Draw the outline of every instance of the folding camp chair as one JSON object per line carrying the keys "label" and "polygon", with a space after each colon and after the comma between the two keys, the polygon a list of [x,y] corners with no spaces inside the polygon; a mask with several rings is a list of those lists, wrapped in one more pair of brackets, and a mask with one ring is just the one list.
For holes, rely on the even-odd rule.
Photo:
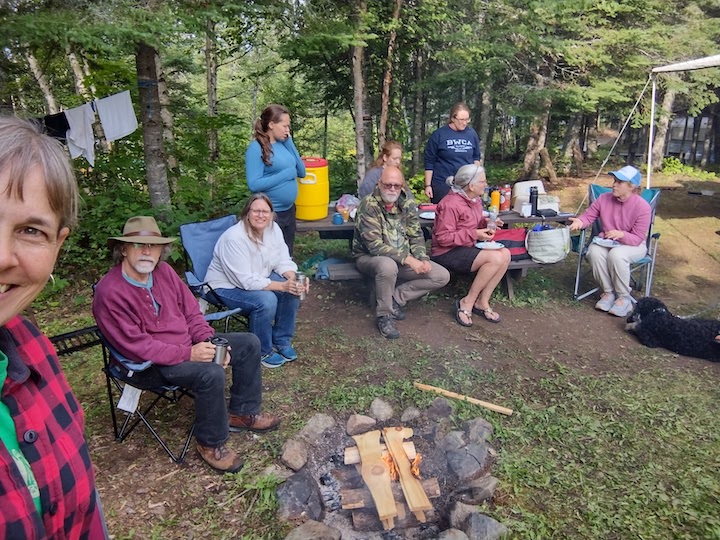
{"label": "folding camp chair", "polygon": [[241,315],[242,309],[238,308],[232,309],[228,308],[205,280],[207,271],[213,256],[214,247],[222,233],[237,223],[236,215],[228,215],[223,217],[207,221],[180,225],[180,234],[185,254],[186,271],[185,275],[187,283],[194,294],[209,305],[214,307],[216,311],[204,314],[207,321],[213,321],[224,320],[224,331],[227,333],[231,317]]}
{"label": "folding camp chair", "polygon": [[[630,264],[631,287],[642,292],[645,297],[650,296],[660,233],[653,233],[653,228],[657,206],[660,194],[660,190],[656,188],[642,189],[640,195],[651,205],[651,221],[646,240],[647,254],[640,261]],[[589,236],[584,228],[581,232],[577,248],[572,248],[579,253],[576,273],[573,297],[579,301],[599,291],[597,286],[585,292],[580,292],[581,284],[591,273],[590,269],[584,270],[582,266],[590,243],[594,237],[602,231],[602,225],[599,219],[593,223]],[[590,204],[594,201],[603,193],[610,192],[611,188],[590,184],[589,189],[589,196]]]}
{"label": "folding camp chair", "polygon": [[[177,404],[183,396],[194,397],[188,390],[176,385],[162,385],[154,386],[138,382],[138,377],[132,378],[136,373],[144,371],[152,366],[150,361],[139,363],[130,360],[117,351],[98,330],[103,349],[103,371],[105,375],[110,409],[116,441],[121,442],[125,440],[140,422],[144,424],[156,440],[174,462],[181,463],[187,454],[195,428],[195,423],[190,427],[187,437],[179,454],[174,453],[151,423],[151,411],[161,402]],[[116,409],[123,411],[126,417],[120,426]],[[143,393],[150,394],[149,399],[141,405],[140,401]]]}

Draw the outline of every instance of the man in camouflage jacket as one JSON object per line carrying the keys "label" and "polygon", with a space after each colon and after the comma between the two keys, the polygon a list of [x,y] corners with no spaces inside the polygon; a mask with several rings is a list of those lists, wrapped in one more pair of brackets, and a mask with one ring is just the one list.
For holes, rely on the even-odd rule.
{"label": "man in camouflage jacket", "polygon": [[443,267],[431,261],[426,252],[424,236],[420,224],[415,203],[406,193],[403,173],[396,167],[388,166],[383,169],[381,177],[371,194],[362,199],[355,218],[355,227],[352,250],[359,271],[374,278],[375,284],[377,326],[381,334],[387,339],[396,339],[400,335],[394,322],[406,318],[403,308],[408,301],[418,298],[433,290],[443,287],[449,280],[449,272]]}

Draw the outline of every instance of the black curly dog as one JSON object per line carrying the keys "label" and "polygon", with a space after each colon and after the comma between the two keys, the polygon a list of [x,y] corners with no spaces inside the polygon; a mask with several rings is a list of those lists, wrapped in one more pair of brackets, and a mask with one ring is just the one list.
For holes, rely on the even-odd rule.
{"label": "black curly dog", "polygon": [[720,335],[720,321],[716,320],[690,319],[683,319],[672,314],[664,304],[656,298],[649,297],[640,299],[631,315],[627,318],[625,329],[637,335],[640,342],[649,347],[661,347],[682,355],[700,358],[712,361],[720,361],[720,342],[716,341],[716,336]]}

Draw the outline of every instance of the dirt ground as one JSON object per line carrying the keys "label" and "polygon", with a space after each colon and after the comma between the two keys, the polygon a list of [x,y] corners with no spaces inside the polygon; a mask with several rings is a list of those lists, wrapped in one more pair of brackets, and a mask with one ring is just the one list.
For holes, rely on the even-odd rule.
{"label": "dirt ground", "polygon": [[[564,293],[551,292],[549,301],[526,305],[512,305],[501,296],[493,304],[504,320],[495,326],[476,317],[473,328],[463,328],[453,320],[452,303],[467,287],[463,281],[454,281],[431,301],[407,306],[407,319],[398,323],[402,341],[437,349],[453,347],[460,351],[481,352],[473,361],[474,369],[521,372],[527,378],[541,378],[547,365],[555,363],[593,373],[644,368],[631,362],[619,364],[612,359],[629,357],[643,347],[623,330],[624,321],[593,309],[594,298],[578,303],[571,300],[576,258],[572,253],[564,263],[536,270],[560,285]],[[115,442],[110,434],[108,413],[103,403],[104,379],[99,375],[78,391],[86,409],[96,411],[87,418],[91,448],[110,529],[115,538],[146,538],[149,524],[157,538],[225,538],[228,530],[249,533],[243,524],[244,514],[231,499],[228,481],[206,469],[192,449],[184,466],[172,465],[142,427],[121,445]],[[690,182],[681,178],[659,179],[662,192],[655,229],[661,236],[653,295],[662,299],[677,314],[716,318],[720,315],[720,233],[720,182]],[[335,331],[346,340],[370,340],[379,351],[392,346],[378,335],[361,283],[315,283],[299,314],[296,344],[301,360],[265,376],[265,405],[287,418],[308,405],[306,396],[284,396],[288,381],[303,370],[322,369],[313,365],[317,359],[332,360],[336,377],[350,377],[368,361],[342,350],[334,354],[327,344]],[[285,424],[281,431],[261,437],[234,434],[230,444],[246,454],[251,463],[255,454],[262,454],[261,464],[276,460],[284,440],[302,426]],[[655,361],[681,369],[704,370],[711,379],[720,380],[720,365],[659,351]],[[563,185],[552,191],[561,197],[561,209],[575,212],[587,189],[588,179],[563,179]],[[176,431],[171,437],[177,447],[192,412],[191,405],[179,409]],[[376,377],[407,378],[411,375],[388,364]],[[323,373],[317,373],[317,384],[329,386],[333,381],[323,379]],[[687,194],[698,189],[714,191],[712,196]],[[216,500],[211,518],[205,517],[210,500]],[[508,363],[508,359],[524,357],[533,361]]]}

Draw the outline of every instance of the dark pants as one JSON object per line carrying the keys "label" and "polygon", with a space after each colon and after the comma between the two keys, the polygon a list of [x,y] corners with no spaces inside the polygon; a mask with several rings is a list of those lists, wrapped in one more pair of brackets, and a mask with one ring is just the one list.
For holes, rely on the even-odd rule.
{"label": "dark pants", "polygon": [[146,370],[133,373],[133,383],[143,387],[166,384],[181,386],[190,390],[195,396],[195,434],[198,444],[209,447],[217,447],[225,443],[229,436],[228,412],[237,415],[256,414],[260,412],[262,387],[259,340],[255,335],[248,333],[217,334],[228,340],[231,351],[232,384],[230,390],[230,401],[228,406],[225,399],[225,368],[212,362],[198,362],[186,361],[173,366],[164,366],[154,365]]}
{"label": "dark pants", "polygon": [[275,221],[279,226],[283,234],[284,240],[288,247],[290,256],[292,257],[293,253],[296,230],[296,207],[294,203],[287,211],[275,212]]}

